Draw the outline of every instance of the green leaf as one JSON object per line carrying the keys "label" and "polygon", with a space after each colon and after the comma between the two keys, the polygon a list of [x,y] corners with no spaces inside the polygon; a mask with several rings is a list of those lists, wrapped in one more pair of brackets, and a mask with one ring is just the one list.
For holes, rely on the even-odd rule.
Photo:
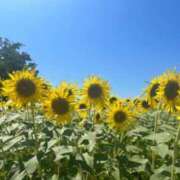
{"label": "green leaf", "polygon": [[171,172],[171,166],[164,165],[162,166],[158,169],[155,170],[155,174],[160,174],[164,172]]}
{"label": "green leaf", "polygon": [[139,166],[134,168],[136,172],[145,172],[146,170],[146,164],[141,164],[143,165],[139,165]]}
{"label": "green leaf", "polygon": [[48,142],[47,149],[48,150],[58,143],[59,140],[57,139],[52,139]]}
{"label": "green leaf", "polygon": [[113,176],[115,180],[119,180],[120,178],[119,174],[120,175],[119,169],[120,168],[114,167],[114,171],[112,172],[112,176]]}
{"label": "green leaf", "polygon": [[140,164],[144,164],[148,163],[148,159],[144,159],[144,158],[138,155],[134,155],[136,156],[131,156],[133,157],[129,158],[129,162],[130,161]]}
{"label": "green leaf", "polygon": [[52,180],[59,180],[59,179],[58,175],[54,174],[51,179]]}
{"label": "green leaf", "polygon": [[71,146],[57,146],[59,147],[54,147],[53,150],[56,156],[55,162],[56,161],[57,161],[65,157],[65,155],[69,154],[74,153],[74,148]]}
{"label": "green leaf", "polygon": [[7,118],[6,122],[10,122],[16,120],[22,116],[18,113],[14,113],[9,117]]}
{"label": "green leaf", "polygon": [[82,179],[82,175],[79,173],[74,177],[73,176],[72,180],[81,180]]}
{"label": "green leaf", "polygon": [[132,131],[137,133],[144,132],[148,132],[150,130],[148,128],[141,126],[139,126],[133,130]]}
{"label": "green leaf", "polygon": [[87,153],[84,153],[83,156],[86,162],[89,167],[93,168],[94,164],[94,158]]}
{"label": "green leaf", "polygon": [[21,136],[20,136],[13,138],[13,139],[6,143],[4,147],[3,146],[4,151],[6,151],[13,147],[14,145],[22,141],[23,137]]}
{"label": "green leaf", "polygon": [[159,144],[159,145],[152,147],[152,150],[162,158],[165,158],[167,154],[168,156],[170,153],[168,145],[164,144]]}
{"label": "green leaf", "polygon": [[138,153],[142,152],[142,149],[141,149],[136,146],[131,145],[127,145],[126,148],[127,151],[133,153]]}
{"label": "green leaf", "polygon": [[6,117],[5,116],[1,116],[3,117],[0,117],[0,125],[1,125],[6,121]]}
{"label": "green leaf", "polygon": [[4,136],[0,136],[0,141],[1,139],[4,144],[5,142],[10,140],[14,138],[14,136],[2,135]]}
{"label": "green leaf", "polygon": [[24,163],[25,169],[29,176],[31,176],[37,169],[39,165],[39,163],[36,156],[35,156],[28,161]]}
{"label": "green leaf", "polygon": [[82,136],[79,141],[79,145],[83,144],[85,142],[88,142],[88,144],[86,143],[87,147],[89,152],[93,151],[94,148],[96,144],[96,132],[88,132]]}
{"label": "green leaf", "polygon": [[7,127],[7,130],[10,132],[14,131],[18,131],[24,128],[24,125],[17,123],[13,123],[11,126]]}
{"label": "green leaf", "polygon": [[[163,132],[161,133],[157,133],[155,139],[158,144],[161,143],[166,143],[170,141],[173,137],[172,135],[167,132]],[[154,134],[153,133],[149,135],[144,137],[144,139],[145,139],[149,140],[154,141]]]}
{"label": "green leaf", "polygon": [[157,140],[156,138],[157,143],[165,143],[170,141],[173,137],[170,133],[166,132],[161,132],[163,133],[158,133],[157,136]]}
{"label": "green leaf", "polygon": [[150,178],[150,180],[169,180],[169,177],[164,176],[166,175],[158,174],[153,174]]}
{"label": "green leaf", "polygon": [[66,127],[63,127],[60,132],[61,134],[61,135],[65,136],[69,136],[70,137],[72,135],[73,131],[74,130]]}
{"label": "green leaf", "polygon": [[175,172],[176,174],[180,174],[180,167],[175,167]]}
{"label": "green leaf", "polygon": [[2,169],[4,165],[4,161],[2,160],[0,160],[0,171]]}
{"label": "green leaf", "polygon": [[21,172],[17,171],[11,178],[10,180],[23,180],[26,175],[26,172],[24,171]]}

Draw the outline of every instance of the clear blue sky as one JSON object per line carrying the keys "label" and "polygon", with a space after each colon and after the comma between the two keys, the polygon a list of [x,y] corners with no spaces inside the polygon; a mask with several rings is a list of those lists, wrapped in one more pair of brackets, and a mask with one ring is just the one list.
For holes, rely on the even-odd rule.
{"label": "clear blue sky", "polygon": [[111,84],[114,93],[123,96],[134,96],[139,94],[145,86],[147,81],[169,68],[176,68],[180,70],[180,0],[4,0],[0,0],[0,36],[6,37],[13,41],[19,41],[27,45],[24,49],[30,53],[37,64],[40,74],[44,76],[54,84],[58,84],[62,80],[80,83],[88,75],[97,74],[108,80]]}

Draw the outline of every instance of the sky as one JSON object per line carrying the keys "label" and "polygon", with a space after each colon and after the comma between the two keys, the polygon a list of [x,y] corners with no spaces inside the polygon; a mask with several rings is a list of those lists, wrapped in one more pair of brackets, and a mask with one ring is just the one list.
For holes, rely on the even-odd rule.
{"label": "sky", "polygon": [[77,83],[81,86],[83,79],[90,75],[98,75],[107,80],[111,85],[113,94],[125,97],[136,96],[140,94],[152,78],[162,73],[168,69],[175,69],[180,70],[180,0],[4,0],[0,0],[0,37],[5,37],[15,42],[18,41],[25,45],[23,50],[31,54],[33,60],[37,63],[40,74],[55,85],[64,80]]}

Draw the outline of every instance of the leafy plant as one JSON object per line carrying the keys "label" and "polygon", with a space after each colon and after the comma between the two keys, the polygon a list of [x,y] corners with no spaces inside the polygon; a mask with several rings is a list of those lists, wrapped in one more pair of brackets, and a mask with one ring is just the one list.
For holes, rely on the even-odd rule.
{"label": "leafy plant", "polygon": [[[174,179],[180,179],[180,156],[179,149],[180,143],[176,136],[178,124],[176,120],[173,116],[169,116],[167,112],[155,111],[149,112],[143,115],[138,119],[138,123],[133,129],[126,133],[122,134],[118,134],[110,129],[104,124],[95,125],[89,120],[84,126],[80,126],[79,119],[74,119],[71,124],[60,127],[53,124],[45,120],[44,116],[36,110],[35,115],[35,130],[33,123],[33,118],[31,113],[19,111],[19,112],[8,111],[1,115],[0,122],[0,179],[10,179],[14,180],[29,179],[67,179],[80,180],[78,179],[99,180],[111,179],[118,180],[120,179],[125,180],[144,179],[142,180],[171,179],[172,169],[174,172]],[[154,134],[154,123],[158,115],[156,134]],[[176,138],[176,150],[175,154],[176,158],[174,160],[174,142]],[[172,167],[173,159],[175,162]]]}

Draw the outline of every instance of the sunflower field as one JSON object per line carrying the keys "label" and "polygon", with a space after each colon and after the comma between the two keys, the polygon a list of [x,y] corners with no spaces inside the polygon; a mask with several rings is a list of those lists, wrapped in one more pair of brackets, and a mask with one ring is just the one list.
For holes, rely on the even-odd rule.
{"label": "sunflower field", "polygon": [[110,180],[180,180],[180,115],[180,73],[173,71],[168,71],[152,80],[144,91],[139,97],[133,98],[122,98],[115,96],[111,93],[111,88],[108,82],[97,76],[90,76],[84,82],[82,87],[62,81],[58,87],[54,87],[43,78],[38,76],[33,70],[23,70],[14,72],[9,74],[9,79],[0,81],[0,96],[1,100],[0,107],[0,180]]}

